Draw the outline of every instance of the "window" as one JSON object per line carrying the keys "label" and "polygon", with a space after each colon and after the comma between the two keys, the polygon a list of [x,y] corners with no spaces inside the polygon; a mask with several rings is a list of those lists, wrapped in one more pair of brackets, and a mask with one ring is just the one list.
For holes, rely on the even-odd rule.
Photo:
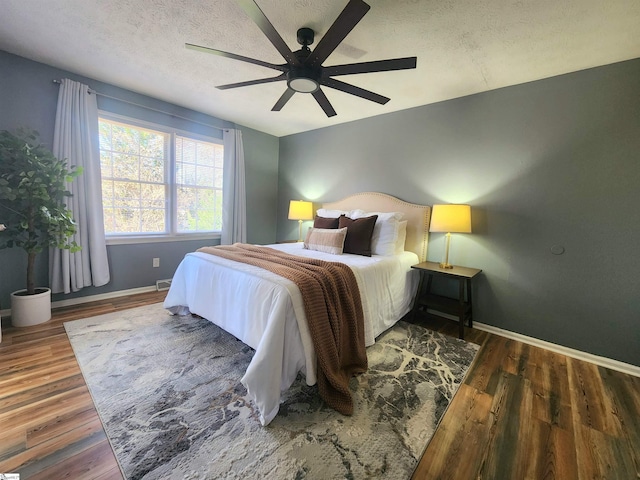
{"label": "window", "polygon": [[177,200],[177,226],[178,232],[220,231],[222,227],[222,195],[223,173],[223,145],[200,141],[181,136],[176,136],[175,144]]}
{"label": "window", "polygon": [[223,141],[167,130],[159,126],[146,127],[131,121],[102,116],[99,119],[102,190],[105,232],[108,237],[142,237],[190,235],[201,233],[220,232],[222,225]]}

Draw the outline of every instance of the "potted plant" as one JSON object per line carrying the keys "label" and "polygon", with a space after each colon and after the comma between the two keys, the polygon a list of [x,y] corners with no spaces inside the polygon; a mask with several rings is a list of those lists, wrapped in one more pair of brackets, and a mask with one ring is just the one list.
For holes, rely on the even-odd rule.
{"label": "potted plant", "polygon": [[35,261],[38,254],[50,246],[76,251],[80,248],[71,238],[76,229],[71,213],[66,206],[64,200],[71,195],[65,184],[80,174],[82,169],[67,166],[66,160],[60,160],[46,147],[38,142],[38,132],[26,129],[18,129],[15,134],[7,131],[0,131],[0,221],[6,226],[0,233],[0,248],[22,247],[27,254],[26,289],[11,293],[12,322],[14,326],[27,326],[45,322],[51,318],[51,290],[45,287],[35,287]]}

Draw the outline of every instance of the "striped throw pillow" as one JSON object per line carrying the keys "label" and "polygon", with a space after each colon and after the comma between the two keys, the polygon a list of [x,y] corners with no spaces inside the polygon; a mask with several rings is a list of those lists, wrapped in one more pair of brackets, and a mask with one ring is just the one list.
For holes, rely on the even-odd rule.
{"label": "striped throw pillow", "polygon": [[331,254],[340,255],[343,253],[344,242],[346,237],[347,231],[346,227],[338,229],[326,229],[310,227],[304,242],[304,248]]}

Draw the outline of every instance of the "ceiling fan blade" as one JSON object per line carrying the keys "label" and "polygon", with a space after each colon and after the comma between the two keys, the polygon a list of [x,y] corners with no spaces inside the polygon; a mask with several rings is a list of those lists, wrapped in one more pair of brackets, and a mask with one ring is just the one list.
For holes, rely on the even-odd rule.
{"label": "ceiling fan blade", "polygon": [[257,4],[252,0],[237,0],[237,2],[245,12],[256,24],[288,63],[294,65],[299,66],[300,62],[265,15]]}
{"label": "ceiling fan blade", "polygon": [[330,103],[328,99],[322,90],[318,88],[318,90],[312,93],[312,95],[328,117],[335,116],[337,114]]}
{"label": "ceiling fan blade", "polygon": [[272,111],[280,111],[283,107],[290,99],[296,92],[290,88],[287,88],[283,94],[272,108]]}
{"label": "ceiling fan blade", "polygon": [[342,75],[356,74],[378,72],[390,71],[416,68],[417,61],[417,57],[408,57],[406,58],[401,58],[385,60],[365,62],[332,66],[323,67],[322,77],[326,77]]}
{"label": "ceiling fan blade", "polygon": [[241,87],[261,84],[273,82],[277,81],[286,80],[287,76],[283,73],[283,74],[278,76],[264,79],[260,79],[249,81],[245,81],[236,83],[228,84],[217,86],[215,88],[223,90]]}
{"label": "ceiling fan blade", "polygon": [[323,85],[372,101],[383,105],[387,103],[390,99],[386,97],[350,84],[330,78],[324,78],[319,82]]}
{"label": "ceiling fan blade", "polygon": [[365,15],[371,7],[362,0],[350,0],[347,5],[319,42],[304,64],[314,67],[320,66]]}
{"label": "ceiling fan blade", "polygon": [[206,53],[214,54],[220,56],[232,59],[246,62],[281,71],[286,72],[289,68],[287,64],[282,65],[278,65],[247,57],[223,51],[211,48],[188,43],[185,43],[185,47],[192,50],[199,51]]}

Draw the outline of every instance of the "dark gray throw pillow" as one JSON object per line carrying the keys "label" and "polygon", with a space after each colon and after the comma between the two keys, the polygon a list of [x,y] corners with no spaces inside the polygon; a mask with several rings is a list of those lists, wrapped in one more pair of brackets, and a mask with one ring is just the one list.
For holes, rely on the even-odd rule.
{"label": "dark gray throw pillow", "polygon": [[339,218],[329,218],[321,217],[316,215],[315,218],[313,228],[332,229],[337,229],[339,224]]}
{"label": "dark gray throw pillow", "polygon": [[372,256],[371,244],[371,240],[375,224],[378,216],[374,215],[369,217],[360,218],[355,220],[343,215],[339,217],[338,228],[348,227],[344,245],[343,252],[366,256]]}

